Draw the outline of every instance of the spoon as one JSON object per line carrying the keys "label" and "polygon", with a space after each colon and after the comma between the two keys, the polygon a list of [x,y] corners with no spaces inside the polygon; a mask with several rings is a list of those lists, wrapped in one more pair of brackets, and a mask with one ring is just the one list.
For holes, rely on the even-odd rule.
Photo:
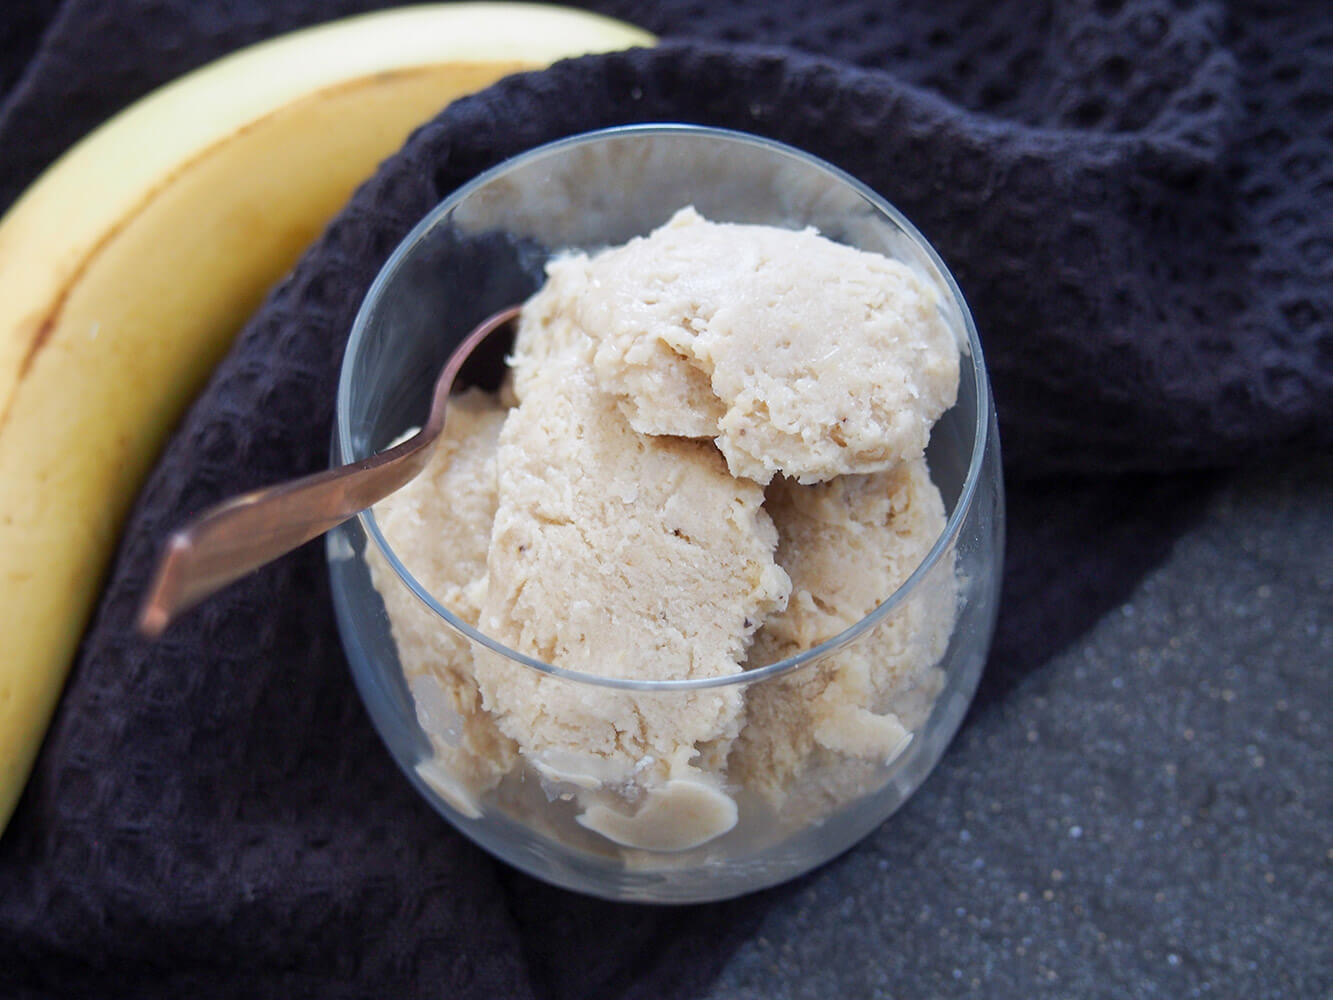
{"label": "spoon", "polygon": [[424,469],[432,445],[444,428],[450,391],[462,365],[484,340],[518,316],[521,306],[511,306],[492,315],[472,330],[450,355],[435,384],[428,420],[416,434],[394,447],[357,462],[240,495],[216,505],[170,536],[137,622],[140,633],[156,639],[177,615],[243,576],[328,531],[401,488]]}

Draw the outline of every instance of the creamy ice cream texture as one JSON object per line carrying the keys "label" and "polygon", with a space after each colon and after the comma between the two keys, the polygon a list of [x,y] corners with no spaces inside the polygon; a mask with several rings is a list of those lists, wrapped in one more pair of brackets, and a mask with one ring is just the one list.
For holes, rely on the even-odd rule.
{"label": "creamy ice cream texture", "polygon": [[580,350],[579,334],[589,339],[597,380],[640,434],[714,438],[732,473],[765,484],[778,472],[807,484],[846,474],[881,471],[924,453],[932,423],[955,401],[959,363],[958,345],[940,316],[934,290],[902,263],[829,241],[810,230],[796,232],[772,227],[712,224],[687,207],[649,237],[594,257],[575,255],[551,263],[548,284],[530,310],[518,343],[516,369],[520,386],[554,354]]}
{"label": "creamy ice cream texture", "polygon": [[[520,653],[580,673],[651,681],[732,676],[818,645],[864,618],[915,570],[945,527],[944,507],[922,458],[933,422],[954,402],[959,353],[929,285],[900,262],[841,246],[809,231],[711,223],[687,207],[654,233],[601,253],[553,259],[545,286],[524,306],[512,360],[514,406],[472,389],[457,397],[427,471],[375,508],[384,535],[416,580],[458,617]],[[737,823],[736,792],[747,789],[794,822],[810,822],[872,786],[927,714],[941,681],[937,668],[955,618],[953,574],[946,559],[872,632],[814,665],[769,681],[663,693],[606,687],[540,672],[448,631],[392,573],[373,545],[366,555],[435,756],[417,769],[422,778],[467,817],[480,815],[482,797],[508,774],[526,766],[557,796],[578,801],[578,823],[617,844],[648,851],[680,851],[713,840]]]}

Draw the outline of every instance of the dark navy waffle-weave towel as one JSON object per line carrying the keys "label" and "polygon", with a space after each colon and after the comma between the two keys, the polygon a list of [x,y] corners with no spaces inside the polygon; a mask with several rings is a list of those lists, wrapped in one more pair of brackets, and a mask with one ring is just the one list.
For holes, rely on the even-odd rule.
{"label": "dark navy waffle-weave towel", "polygon": [[[391,248],[443,195],[505,157],[559,136],[627,121],[682,120],[744,129],[800,146],[848,170],[896,203],[943,253],[975,313],[995,380],[1011,493],[1010,549],[1000,633],[971,725],[1022,713],[1014,683],[1109,608],[1163,554],[1209,484],[1206,471],[1270,452],[1326,448],[1333,437],[1333,155],[1333,39],[1316,4],[929,2],[663,2],[650,9],[615,0],[593,6],[660,33],[661,48],[578,60],[507,80],[444,111],[379,170],[256,315],[167,450],[131,517],[114,572],[25,797],[0,845],[0,993],[7,995],[224,996],[697,997],[770,909],[788,905],[803,883],[723,905],[669,909],[602,904],[542,886],[490,860],[438,820],[398,774],[358,704],[333,628],[321,548],[312,545],[224,593],[152,647],[133,638],[129,623],[163,536],[191,512],[230,493],[326,465],[334,381],[353,312]],[[197,4],[181,0],[23,2],[1,31],[0,203],[8,203],[58,152],[127,102],[195,65],[279,31],[378,5],[354,0]],[[909,906],[876,919],[926,921],[959,879],[973,880],[984,913],[985,878],[957,869],[948,845],[914,828],[914,803],[865,843]],[[895,963],[894,995],[936,991],[950,956],[939,935],[921,934]],[[929,782],[945,793],[964,768],[1021,802],[1036,779],[1005,762],[952,753]],[[972,836],[1014,836],[1047,819],[1038,805],[971,823]],[[1199,905],[1193,932],[1212,944],[1234,943],[1236,916]],[[1126,909],[1108,896],[1123,935],[1139,933]],[[1071,935],[1087,932],[1087,914],[1069,914]]]}

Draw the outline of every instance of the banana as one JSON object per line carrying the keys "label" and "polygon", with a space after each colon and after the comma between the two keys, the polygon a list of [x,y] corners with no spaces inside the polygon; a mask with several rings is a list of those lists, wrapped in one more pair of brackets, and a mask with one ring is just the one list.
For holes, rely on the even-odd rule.
{"label": "banana", "polygon": [[128,506],[170,430],[248,316],[364,178],[420,123],[453,99],[515,71],[540,67],[566,56],[653,44],[652,36],[622,23],[581,12],[533,4],[473,3],[411,7],[357,17],[298,32],[235,53],[161,88],[106,123],[66,153],[0,218],[0,833],[16,805],[95,601]]}

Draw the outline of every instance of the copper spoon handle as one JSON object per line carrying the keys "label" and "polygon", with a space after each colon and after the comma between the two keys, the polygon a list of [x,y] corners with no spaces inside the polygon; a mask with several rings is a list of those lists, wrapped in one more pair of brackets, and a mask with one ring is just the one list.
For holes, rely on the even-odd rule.
{"label": "copper spoon handle", "polygon": [[364,460],[237,496],[212,507],[189,525],[171,534],[139,617],[139,630],[148,637],[158,637],[175,616],[236,580],[336,526],[404,486],[425,467],[431,445],[443,430],[449,394],[460,367],[483,340],[516,317],[520,307],[514,306],[492,315],[472,330],[451,355],[436,383],[428,421],[417,434],[396,446]]}

